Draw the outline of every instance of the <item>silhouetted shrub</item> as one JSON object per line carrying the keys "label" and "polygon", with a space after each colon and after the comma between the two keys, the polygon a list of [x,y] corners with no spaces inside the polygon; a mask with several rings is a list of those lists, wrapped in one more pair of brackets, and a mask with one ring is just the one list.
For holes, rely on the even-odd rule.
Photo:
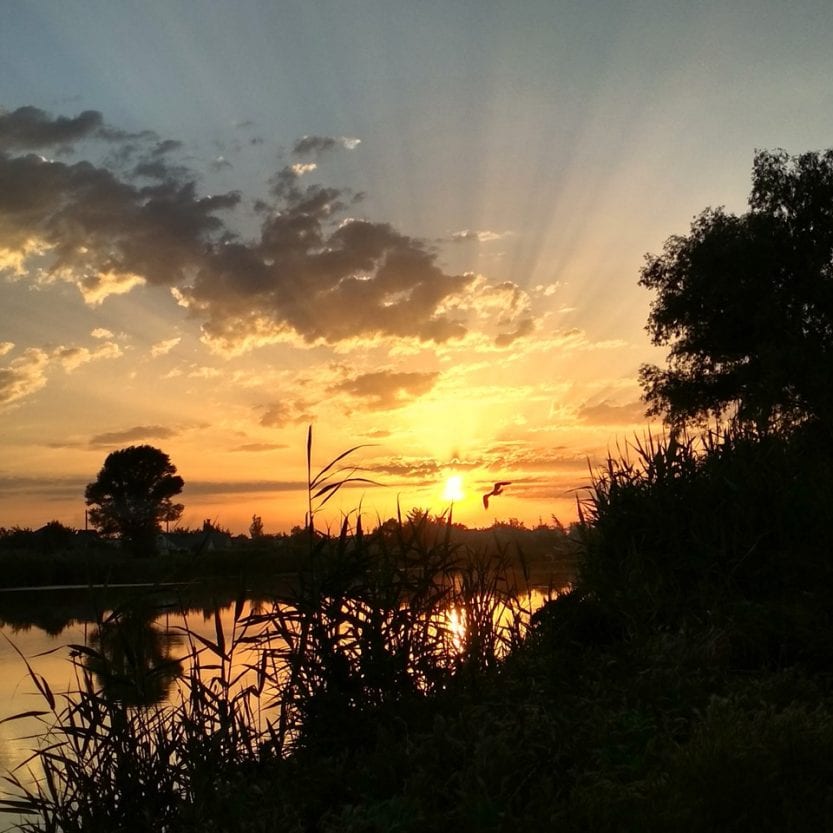
{"label": "silhouetted shrub", "polygon": [[821,440],[816,428],[808,425],[789,436],[756,436],[730,431],[691,437],[650,438],[632,446],[618,459],[611,458],[594,480],[589,498],[584,504],[584,548],[579,566],[580,586],[633,622],[651,625],[703,618],[711,611],[739,599],[770,600],[800,593],[828,595],[833,586],[833,529],[830,512],[833,500],[833,449]]}

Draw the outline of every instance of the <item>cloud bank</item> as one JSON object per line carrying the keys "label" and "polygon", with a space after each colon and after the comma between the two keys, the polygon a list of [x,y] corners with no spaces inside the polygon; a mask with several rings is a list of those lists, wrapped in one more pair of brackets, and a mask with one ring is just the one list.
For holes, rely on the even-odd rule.
{"label": "cloud bank", "polygon": [[[439,265],[437,252],[425,241],[403,234],[387,223],[352,216],[360,198],[346,190],[307,181],[316,165],[298,161],[274,172],[267,197],[246,197],[235,191],[201,196],[198,185],[203,174],[178,160],[182,144],[147,131],[130,134],[107,125],[101,113],[87,110],[74,117],[52,116],[34,107],[0,113],[0,273],[9,279],[73,283],[90,306],[143,286],[168,289],[184,309],[201,321],[204,342],[229,354],[270,342],[288,341],[297,345],[337,345],[391,339],[440,344],[463,338],[482,323],[466,300],[478,279],[472,274],[449,274]],[[293,156],[300,159],[356,148],[359,140],[346,137],[306,136],[291,147]],[[516,306],[503,317],[496,343],[500,348],[533,332],[531,313]],[[60,148],[61,161],[43,158],[37,151]],[[256,217],[259,227],[243,234],[243,217]],[[502,299],[512,294],[503,287],[497,290]]]}

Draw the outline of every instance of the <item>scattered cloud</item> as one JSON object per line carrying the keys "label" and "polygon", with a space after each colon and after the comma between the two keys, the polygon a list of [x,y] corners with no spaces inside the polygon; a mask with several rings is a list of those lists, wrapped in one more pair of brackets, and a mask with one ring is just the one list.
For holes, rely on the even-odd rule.
{"label": "scattered cloud", "polygon": [[155,358],[167,354],[181,342],[181,337],[174,337],[155,343],[151,348],[151,356]]}
{"label": "scattered cloud", "polygon": [[232,451],[239,452],[266,452],[284,449],[288,447],[288,446],[284,444],[261,442],[259,443],[251,443],[238,446],[232,449]]}
{"label": "scattered cloud", "polygon": [[510,232],[498,232],[487,230],[477,230],[466,229],[451,233],[451,241],[459,243],[469,242],[482,243],[487,243],[503,239],[510,235]]}
{"label": "scattered cloud", "polygon": [[426,457],[412,458],[397,456],[384,461],[377,462],[365,467],[365,470],[374,474],[391,476],[403,480],[416,480],[422,483],[436,483],[444,467],[439,464],[435,459]]}
{"label": "scattered cloud", "polygon": [[111,331],[105,328],[96,328],[89,333],[93,338],[100,339],[113,339],[114,335]]}
{"label": "scattered cloud", "polygon": [[191,369],[187,374],[188,378],[203,379],[215,379],[220,377],[224,374],[219,368],[208,366],[199,366]]}
{"label": "scattered cloud", "polygon": [[57,348],[52,354],[67,372],[71,372],[83,365],[96,360],[118,358],[124,354],[120,346],[114,342],[104,342],[92,350],[85,347],[73,346],[69,347],[63,346]]}
{"label": "scattered cloud", "polygon": [[292,153],[297,156],[321,155],[323,153],[341,148],[352,150],[356,148],[361,142],[359,138],[345,137],[334,137],[315,135],[308,135],[296,141],[292,148]]}
{"label": "scattered cloud", "polygon": [[[534,291],[545,297],[550,297],[556,293],[561,287],[561,283],[557,281],[549,284],[539,284],[534,287]],[[562,308],[562,311],[570,311],[572,308]]]}
{"label": "scattered cloud", "polygon": [[541,471],[545,472],[556,471],[567,473],[579,473],[583,474],[588,471],[588,454],[579,452],[571,452],[564,449],[551,449],[525,443],[523,446],[515,448],[495,446],[490,455],[492,468],[498,471]]}
{"label": "scattered cloud", "polygon": [[309,410],[309,404],[299,400],[293,402],[289,401],[275,402],[262,406],[263,413],[260,419],[260,424],[265,427],[279,428],[300,423],[313,421],[313,417]]}
{"label": "scattered cloud", "polygon": [[0,342],[0,357],[4,356],[13,350],[15,346],[13,342],[5,341]]}
{"label": "scattered cloud", "polygon": [[140,441],[167,439],[177,435],[179,431],[163,426],[137,426],[121,431],[110,432],[97,435],[90,439],[89,445],[93,447],[111,446]]}
{"label": "scattered cloud", "polygon": [[49,356],[45,351],[37,348],[27,348],[22,354],[4,367],[0,367],[0,407],[7,406],[35,393],[44,387],[47,381],[46,373],[49,363]]}
{"label": "scattered cloud", "polygon": [[311,162],[306,163],[297,163],[290,166],[293,173],[299,176],[315,171],[318,168],[317,163]]}
{"label": "scattered cloud", "polygon": [[359,375],[332,386],[330,390],[334,392],[344,392],[354,397],[368,400],[370,406],[374,408],[389,409],[401,407],[410,401],[429,392],[434,386],[439,376],[438,372],[403,372],[379,371]]}
{"label": "scattered cloud", "polygon": [[[78,282],[78,287],[87,303],[94,306],[100,304],[108,297],[112,295],[122,295],[130,292],[136,287],[144,284],[145,280],[142,276],[134,273],[108,270],[82,277]],[[60,269],[55,270],[52,274],[73,282],[74,276],[72,272]]]}
{"label": "scattered cloud", "polygon": [[528,292],[513,281],[491,283],[482,275],[474,276],[465,291],[448,298],[440,308],[442,313],[467,322],[467,330],[464,339],[468,348],[479,351],[489,351],[506,348],[514,342],[530,335],[537,330],[532,299]]}
{"label": "scattered cloud", "polygon": [[637,424],[644,424],[649,421],[645,415],[646,405],[638,400],[619,405],[604,400],[593,405],[586,403],[579,408],[577,414],[578,418],[588,424],[609,426],[623,426]]}

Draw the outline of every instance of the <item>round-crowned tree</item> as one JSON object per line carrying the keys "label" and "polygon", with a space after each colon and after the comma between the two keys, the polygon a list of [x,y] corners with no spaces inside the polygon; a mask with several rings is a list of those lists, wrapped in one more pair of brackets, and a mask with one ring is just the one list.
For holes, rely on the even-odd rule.
{"label": "round-crowned tree", "polygon": [[678,424],[724,416],[761,431],[780,430],[812,419],[830,424],[833,408],[833,153],[829,151],[792,157],[783,151],[760,151],[755,154],[749,210],[740,216],[710,208],[694,219],[689,235],[670,237],[660,255],[648,257],[639,282],[656,293],[647,327],[655,344],[670,347],[666,368],[644,364],[640,377],[650,411]]}
{"label": "round-crowned tree", "polygon": [[95,481],[88,484],[85,491],[85,501],[90,508],[88,516],[91,523],[104,534],[118,534],[127,548],[137,555],[153,555],[156,551],[156,537],[162,521],[178,520],[184,508],[182,504],[172,502],[172,498],[181,492],[184,484],[167,454],[150,445],[138,445],[109,453]]}

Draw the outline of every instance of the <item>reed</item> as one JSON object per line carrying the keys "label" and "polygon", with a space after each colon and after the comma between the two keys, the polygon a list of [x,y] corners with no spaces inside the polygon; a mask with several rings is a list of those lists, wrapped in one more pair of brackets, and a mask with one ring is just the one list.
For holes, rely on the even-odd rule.
{"label": "reed", "polygon": [[334,833],[536,830],[605,831],[833,829],[830,748],[833,737],[833,574],[829,563],[833,485],[830,449],[808,427],[788,437],[756,437],[733,433],[646,439],[614,458],[594,476],[579,532],[579,573],[575,586],[532,614],[523,567],[504,550],[489,558],[455,544],[450,519],[413,512],[369,533],[359,510],[344,517],[336,531],[319,529],[320,503],[358,473],[345,455],[314,474],[308,437],[309,486],[304,558],[290,588],[253,607],[239,599],[229,620],[214,614],[211,637],[186,628],[179,696],[165,706],[140,706],[103,685],[102,664],[123,684],[131,675],[127,647],[114,655],[110,637],[76,649],[77,690],[62,699],[30,668],[50,733],[28,763],[36,779],[11,775],[15,795],[5,801],[6,810],[31,814],[24,830],[323,831]]}
{"label": "reed", "polygon": [[631,621],[649,627],[702,619],[710,612],[743,600],[754,603],[829,585],[831,576],[829,507],[833,504],[833,453],[814,425],[809,425],[789,436],[758,436],[730,429],[689,436],[680,434],[636,440],[594,473],[588,496],[582,503],[583,551],[579,566],[580,584]]}
{"label": "reed", "polygon": [[[127,635],[132,614],[126,609],[99,621],[98,636],[88,645],[71,645],[76,681],[74,691],[57,698],[30,665],[29,676],[48,706],[38,714],[45,728],[44,739],[21,770],[8,776],[13,795],[3,801],[4,810],[29,816],[22,829],[50,831],[156,829],[187,829],[244,812],[230,785],[247,770],[263,772],[302,753],[362,747],[379,716],[448,690],[462,671],[490,669],[522,638],[530,613],[519,599],[522,590],[502,574],[506,563],[466,552],[450,541],[451,516],[429,524],[426,516],[399,517],[392,536],[389,529],[365,532],[360,511],[346,515],[336,533],[315,527],[321,507],[347,484],[368,483],[347,460],[359,447],[351,448],[314,474],[311,464],[312,433],[308,435],[307,554],[288,589],[251,608],[239,597],[228,627],[214,611],[214,635],[209,638],[185,627],[183,656],[151,664]],[[159,691],[156,682],[174,684],[177,692],[165,703],[149,703]]]}

